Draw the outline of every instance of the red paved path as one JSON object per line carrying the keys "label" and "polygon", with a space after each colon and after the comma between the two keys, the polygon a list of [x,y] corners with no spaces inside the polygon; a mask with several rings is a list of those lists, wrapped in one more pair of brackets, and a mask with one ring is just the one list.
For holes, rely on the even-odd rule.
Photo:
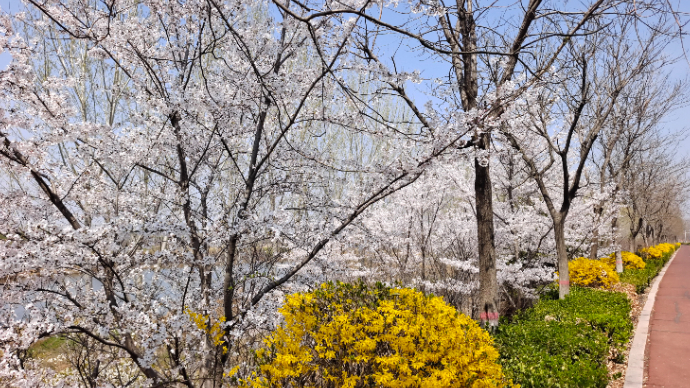
{"label": "red paved path", "polygon": [[690,388],[690,246],[683,245],[668,268],[660,284],[651,317],[648,348],[647,388]]}

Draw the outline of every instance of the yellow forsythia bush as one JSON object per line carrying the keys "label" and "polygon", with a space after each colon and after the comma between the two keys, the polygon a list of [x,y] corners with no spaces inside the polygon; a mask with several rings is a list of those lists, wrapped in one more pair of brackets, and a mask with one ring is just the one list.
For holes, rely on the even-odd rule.
{"label": "yellow forsythia bush", "polygon": [[222,344],[223,354],[227,353],[227,346],[223,337],[224,332],[222,326],[226,319],[222,316],[213,322],[209,315],[205,315],[200,313],[197,313],[188,308],[185,308],[184,312],[188,315],[191,321],[196,325],[198,329],[206,333],[210,338],[213,344],[217,346]]}
{"label": "yellow forsythia bush", "polygon": [[668,254],[673,252],[680,246],[678,243],[674,244],[666,243],[662,243],[655,246],[644,248],[640,250],[641,255],[647,258],[657,259],[661,259],[663,255]]}
{"label": "yellow forsythia bush", "polygon": [[[624,268],[635,269],[644,269],[646,265],[643,259],[639,256],[631,252],[626,251],[622,251],[621,256],[624,264]],[[615,252],[607,256],[600,259],[608,265],[613,267],[615,270]]]}
{"label": "yellow forsythia bush", "polygon": [[646,254],[646,258],[659,259],[663,256],[663,251],[659,249],[655,246],[651,246],[653,247],[644,248],[639,251],[643,254],[644,257]]}
{"label": "yellow forsythia bush", "polygon": [[615,270],[615,260],[616,260],[615,256],[615,252],[613,253],[610,254],[610,255],[599,258],[599,260],[614,268]]}
{"label": "yellow forsythia bush", "polygon": [[646,264],[641,257],[631,252],[623,251],[621,254],[624,264],[626,268],[637,269],[645,269]]}
{"label": "yellow forsythia bush", "polygon": [[486,387],[500,387],[513,386],[505,377],[497,360],[499,355],[489,334],[470,318],[461,314],[439,297],[425,295],[418,291],[404,288],[372,287],[362,284],[326,283],[313,292],[293,294],[287,297],[285,304],[280,310],[285,322],[264,340],[265,347],[257,351],[260,368],[251,378],[243,381],[245,387]]}
{"label": "yellow forsythia bush", "polygon": [[619,277],[615,270],[615,267],[610,265],[603,261],[587,259],[582,256],[570,261],[568,265],[569,269],[570,282],[575,285],[587,287],[609,289],[615,284],[620,282]]}
{"label": "yellow forsythia bush", "polygon": [[674,246],[674,244],[667,243],[657,244],[656,248],[660,250],[665,254],[674,252],[676,250],[676,246]]}

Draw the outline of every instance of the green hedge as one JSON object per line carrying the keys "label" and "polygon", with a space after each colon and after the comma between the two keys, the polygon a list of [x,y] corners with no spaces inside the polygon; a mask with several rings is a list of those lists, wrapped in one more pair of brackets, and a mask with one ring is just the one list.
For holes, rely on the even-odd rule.
{"label": "green hedge", "polygon": [[652,280],[659,272],[665,263],[661,260],[647,259],[649,260],[645,260],[646,265],[644,269],[625,269],[621,275],[620,273],[620,278],[621,282],[635,285],[637,294],[644,292],[646,288],[650,285]]}
{"label": "green hedge", "polygon": [[628,342],[632,333],[632,324],[629,317],[631,306],[625,294],[573,287],[569,296],[562,300],[555,299],[553,293],[544,297],[532,308],[526,310],[499,326],[495,334],[495,339],[501,354],[500,361],[504,368],[506,375],[524,388],[537,387],[606,387],[608,380],[608,372],[606,368],[606,360],[610,346],[621,348]]}
{"label": "green hedge", "polygon": [[[624,293],[608,292],[587,288],[573,287],[569,295],[563,300],[558,300],[558,290],[554,285],[534,307],[523,311],[511,318],[502,321],[495,333],[495,340],[501,354],[500,361],[508,378],[525,388],[606,387],[608,383],[608,374],[606,363],[610,347],[623,350],[631,337],[633,327],[630,317],[631,306]],[[646,259],[645,270],[627,269],[620,276],[621,282],[635,285],[638,293],[644,291],[673,254],[666,254],[660,259]]]}
{"label": "green hedge", "polygon": [[646,264],[645,268],[640,270],[636,269],[625,269],[623,273],[620,276],[620,281],[624,283],[635,285],[637,293],[642,293],[650,286],[651,282],[661,270],[665,264],[669,261],[673,253],[669,253],[664,255],[661,259],[648,259],[644,260]]}

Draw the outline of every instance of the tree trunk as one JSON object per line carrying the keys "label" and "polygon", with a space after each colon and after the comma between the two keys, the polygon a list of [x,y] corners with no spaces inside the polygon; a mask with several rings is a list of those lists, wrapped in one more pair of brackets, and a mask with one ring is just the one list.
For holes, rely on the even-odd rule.
{"label": "tree trunk", "polygon": [[[483,166],[475,158],[475,185],[478,243],[480,288],[478,298],[477,311],[482,326],[489,326],[494,327],[498,325],[499,313],[499,300],[494,239],[494,232],[492,190],[489,165]],[[488,146],[490,140],[489,135],[485,133],[481,135],[482,146]]]}
{"label": "tree trunk", "polygon": [[594,207],[594,211],[596,218],[595,228],[593,231],[592,243],[590,253],[590,259],[594,260],[598,259],[599,238],[599,234],[598,223],[600,221],[603,210],[602,206],[598,205]]}
{"label": "tree trunk", "polygon": [[657,229],[656,237],[655,238],[656,244],[659,244],[663,242],[664,233],[663,235],[664,226],[663,223],[659,223],[659,225]]}
{"label": "tree trunk", "polygon": [[559,282],[559,298],[564,299],[566,295],[568,295],[570,290],[569,273],[567,252],[566,248],[564,231],[565,227],[565,215],[560,213],[553,218],[554,227],[554,231],[558,260]]}
{"label": "tree trunk", "polygon": [[637,223],[637,227],[631,229],[630,248],[630,252],[637,252],[639,249],[636,248],[636,242],[637,236],[642,228],[643,220],[642,218],[638,218]]}
{"label": "tree trunk", "polygon": [[599,245],[598,241],[599,237],[598,229],[594,229],[593,234],[592,242],[590,252],[590,259],[595,260],[598,258],[598,249]]}
{"label": "tree trunk", "polygon": [[[479,293],[473,314],[474,319],[478,318],[483,326],[497,326],[499,317],[499,309],[498,285],[496,273],[493,217],[492,188],[488,161],[484,167],[475,157],[475,188],[477,223],[479,266],[479,278],[480,286]],[[479,88],[477,57],[477,39],[476,26],[473,13],[473,1],[468,0],[458,2],[457,16],[458,20],[455,32],[443,18],[440,19],[446,39],[453,49],[452,63],[456,78],[459,85],[463,110],[468,112],[477,107],[477,100]],[[491,134],[479,132],[479,128],[475,128],[477,136],[477,142],[474,146],[479,150],[489,150]],[[462,39],[462,46],[458,43]]]}
{"label": "tree trunk", "polygon": [[644,233],[643,234],[643,239],[645,247],[649,247],[649,246],[653,245],[652,239],[654,235],[654,230],[652,226],[648,224]]}
{"label": "tree trunk", "polygon": [[617,243],[616,239],[617,233],[617,224],[618,218],[614,217],[612,221],[613,241],[613,245],[614,243],[616,248],[615,255],[616,259],[615,264],[616,270],[619,274],[623,272],[624,268],[622,257],[621,247]]}
{"label": "tree trunk", "polygon": [[615,255],[616,259],[615,264],[616,272],[618,273],[622,273],[624,269],[622,257],[622,252],[621,254],[620,250],[616,250]]}

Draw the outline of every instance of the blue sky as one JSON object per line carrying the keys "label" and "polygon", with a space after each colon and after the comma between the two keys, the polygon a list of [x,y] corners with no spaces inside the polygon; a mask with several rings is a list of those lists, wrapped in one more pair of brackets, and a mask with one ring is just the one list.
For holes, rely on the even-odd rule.
{"label": "blue sky", "polygon": [[[0,7],[3,12],[13,12],[22,7],[21,1],[17,0],[0,0]],[[0,54],[0,71],[6,68],[11,59],[11,58],[5,51]]]}
{"label": "blue sky", "polygon": [[[397,63],[399,67],[404,67],[406,71],[414,70],[412,67],[422,66],[422,76],[438,73],[441,67],[445,67],[445,64],[431,62],[422,58],[404,58],[403,63]],[[666,120],[665,126],[667,130],[674,131],[686,128],[690,128],[690,105],[678,110],[669,116]],[[672,74],[672,78],[680,80],[681,79],[690,77],[690,38],[685,38],[685,46],[688,56],[687,60],[683,58],[671,67]],[[12,13],[24,8],[20,0],[0,0],[0,7],[3,11]],[[690,136],[683,139],[679,139],[676,158],[690,157]],[[667,52],[668,56],[677,57],[683,55],[683,49],[679,41],[668,47]],[[671,1],[676,5],[678,10],[690,13],[690,2],[686,0]],[[11,60],[11,56],[4,52],[0,53],[0,70],[5,69]],[[424,93],[417,93],[411,92],[420,96]]]}

